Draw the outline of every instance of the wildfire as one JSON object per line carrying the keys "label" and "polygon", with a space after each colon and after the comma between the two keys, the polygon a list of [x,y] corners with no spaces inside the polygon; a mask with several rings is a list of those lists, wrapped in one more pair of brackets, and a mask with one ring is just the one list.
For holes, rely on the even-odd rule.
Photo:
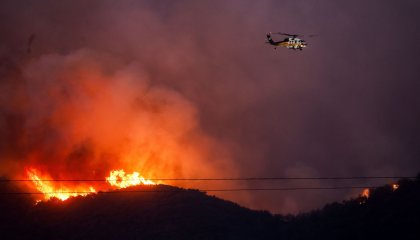
{"label": "wildfire", "polygon": [[130,186],[141,185],[139,184],[148,185],[155,185],[156,183],[150,180],[148,180],[141,176],[138,172],[134,172],[131,174],[126,174],[124,170],[120,169],[121,170],[115,170],[111,171],[109,176],[105,179],[111,186],[115,186],[119,188],[125,188]]}
{"label": "wildfire", "polygon": [[[44,195],[44,200],[48,200],[52,198],[56,198],[62,201],[64,201],[71,197],[82,196],[86,196],[89,194],[96,193],[96,190],[91,186],[71,186],[73,187],[64,186],[60,183],[53,181],[50,177],[44,176],[40,177],[40,174],[34,169],[28,169],[27,173],[29,177],[35,185],[38,191],[42,192]],[[39,202],[39,200],[36,201]]]}
{"label": "wildfire", "polygon": [[368,197],[369,199],[370,194],[370,190],[367,188],[363,190],[361,194],[361,197],[363,197],[367,199]]}
{"label": "wildfire", "polygon": [[[93,186],[79,185],[74,185],[74,183],[70,183],[61,181],[55,181],[48,175],[41,175],[36,169],[32,168],[26,171],[29,178],[34,184],[37,190],[44,194],[44,200],[48,200],[54,198],[64,201],[71,197],[82,196],[86,196],[89,194],[95,193],[97,192]],[[126,188],[130,186],[141,185],[155,185],[156,183],[141,176],[138,172],[134,172],[130,174],[125,172],[125,171],[121,169],[119,170],[112,170],[109,175],[106,179],[106,182],[112,186],[119,188]],[[40,199],[36,199],[37,202],[41,201]]]}
{"label": "wildfire", "polygon": [[360,200],[359,204],[365,204],[367,200],[370,196],[370,192],[369,188],[365,188],[360,194],[359,196],[360,196],[359,200]]}

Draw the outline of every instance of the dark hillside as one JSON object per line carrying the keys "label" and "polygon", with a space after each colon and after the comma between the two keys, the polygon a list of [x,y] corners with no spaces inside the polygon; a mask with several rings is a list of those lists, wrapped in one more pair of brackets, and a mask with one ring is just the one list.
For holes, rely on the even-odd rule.
{"label": "dark hillside", "polygon": [[295,216],[287,216],[273,215],[265,211],[255,211],[240,206],[232,202],[217,198],[196,190],[189,190],[163,185],[134,187],[107,193],[100,193],[86,197],[72,198],[64,202],[50,201],[34,205],[29,195],[21,194],[3,194],[20,191],[9,183],[2,182],[0,186],[0,232],[3,239],[174,239],[331,239],[420,239],[420,180],[400,180],[398,189],[394,190],[389,185],[371,191],[369,199],[361,197],[337,203],[332,203],[319,210]]}
{"label": "dark hillside", "polygon": [[310,212],[293,217],[283,228],[283,235],[290,239],[399,239],[420,239],[420,183],[419,178],[416,180],[400,180],[398,189],[394,190],[389,185],[375,189],[371,189],[369,198],[361,197],[340,203],[327,204],[323,209]]}
{"label": "dark hillside", "polygon": [[[280,223],[280,218],[275,218],[269,212],[254,211],[240,206],[234,203],[216,198],[195,190],[188,190],[162,185],[127,188],[123,191],[155,191],[153,192],[127,192],[101,193],[87,197],[81,197],[70,199],[64,202],[56,201],[51,201],[34,206],[26,201],[26,196],[7,195],[2,197],[3,214],[2,221],[2,232],[7,234],[9,239],[33,238],[46,239],[193,239],[273,239]],[[11,196],[15,198],[13,202],[8,200]]]}

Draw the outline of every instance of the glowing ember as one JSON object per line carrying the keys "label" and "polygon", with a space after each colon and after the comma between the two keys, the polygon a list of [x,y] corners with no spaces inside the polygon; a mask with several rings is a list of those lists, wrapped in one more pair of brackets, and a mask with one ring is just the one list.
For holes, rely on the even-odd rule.
{"label": "glowing ember", "polygon": [[115,186],[119,188],[125,188],[130,186],[141,185],[139,184],[148,185],[155,185],[156,183],[150,180],[148,180],[141,176],[138,172],[134,172],[131,174],[126,174],[124,170],[120,169],[121,170],[115,170],[111,171],[109,177],[106,178],[106,180],[110,185]]}
{"label": "glowing ember", "polygon": [[370,190],[367,188],[365,189],[360,193],[360,197],[359,200],[360,200],[359,204],[365,204],[370,195]]}
{"label": "glowing ember", "polygon": [[369,199],[370,194],[370,190],[367,188],[363,190],[361,194],[361,197],[363,197],[367,199],[368,197]]}
{"label": "glowing ember", "polygon": [[[40,174],[34,169],[28,169],[27,173],[29,177],[35,185],[38,191],[42,192],[44,195],[44,200],[48,200],[54,198],[64,201],[71,197],[82,196],[86,196],[89,194],[95,193],[97,191],[91,186],[63,186],[61,182],[57,182],[53,181],[50,177],[44,176],[40,177]],[[40,202],[39,198],[36,202]]]}
{"label": "glowing ember", "polygon": [[392,190],[394,191],[398,189],[399,188],[399,184],[392,184]]}

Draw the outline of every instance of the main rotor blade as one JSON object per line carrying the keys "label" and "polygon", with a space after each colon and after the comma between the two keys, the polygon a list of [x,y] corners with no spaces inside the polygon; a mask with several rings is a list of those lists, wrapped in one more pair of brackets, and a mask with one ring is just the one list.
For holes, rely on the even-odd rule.
{"label": "main rotor blade", "polygon": [[288,36],[293,37],[316,37],[319,35],[317,34],[312,34],[304,35],[296,34],[292,34],[281,32],[274,32],[270,34],[275,34]]}
{"label": "main rotor blade", "polygon": [[292,34],[280,32],[276,32],[272,34],[286,35],[284,36],[296,37],[301,35],[296,34]]}

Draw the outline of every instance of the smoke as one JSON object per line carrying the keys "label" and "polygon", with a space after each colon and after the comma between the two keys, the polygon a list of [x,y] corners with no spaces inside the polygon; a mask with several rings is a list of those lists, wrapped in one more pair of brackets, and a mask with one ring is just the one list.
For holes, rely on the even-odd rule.
{"label": "smoke", "polygon": [[[2,143],[1,157],[9,161],[2,161],[2,173],[12,165],[14,169],[26,167],[35,167],[47,172],[55,179],[101,179],[108,174],[110,170],[122,168],[128,171],[140,171],[146,178],[193,178],[201,175],[219,176],[236,171],[229,164],[228,153],[212,139],[201,132],[198,123],[196,107],[179,93],[163,86],[154,86],[138,63],[122,64],[108,56],[87,50],[79,50],[66,55],[56,54],[46,54],[36,59],[32,59],[21,66],[19,77],[12,75],[6,81],[15,90],[2,103],[2,119],[6,120],[1,128],[7,138]],[[7,88],[2,88],[2,92],[6,92]]]}
{"label": "smoke", "polygon": [[[418,76],[419,50],[416,23],[419,5],[415,0],[397,4],[391,1],[376,1],[368,3],[360,1],[313,2],[309,1],[110,1],[5,1],[0,5],[0,135],[0,173],[17,179],[27,165],[37,166],[57,178],[70,177],[103,178],[111,169],[122,167],[141,172],[146,177],[237,177],[272,176],[297,177],[387,175],[415,175],[418,168],[419,117]],[[312,209],[332,200],[339,200],[356,194],[350,191],[322,192],[261,192],[244,196],[233,194],[228,197],[249,207],[269,209],[276,212],[296,212]],[[306,39],[310,45],[302,53],[273,48],[263,43],[267,31],[278,31],[302,34],[317,34],[316,38]],[[367,184],[362,182],[284,182],[240,183],[247,187],[337,186]],[[204,183],[173,183],[191,187],[207,187]],[[233,183],[218,183],[214,188],[237,186]],[[402,44],[396,44],[396,36],[407,36]]]}

